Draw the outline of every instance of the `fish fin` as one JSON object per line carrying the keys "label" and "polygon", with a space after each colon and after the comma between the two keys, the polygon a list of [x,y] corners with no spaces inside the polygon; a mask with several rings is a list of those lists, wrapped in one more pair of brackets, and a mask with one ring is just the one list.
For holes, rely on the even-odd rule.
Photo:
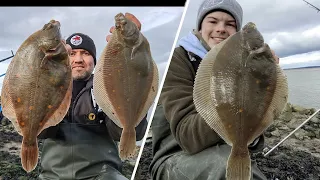
{"label": "fish fin", "polygon": [[68,111],[71,103],[72,91],[72,87],[73,83],[72,80],[71,80],[67,91],[65,96],[59,107],[58,107],[54,113],[39,131],[38,134],[38,135],[45,129],[51,126],[54,126],[61,122]]}
{"label": "fish fin", "polygon": [[[213,71],[212,73],[213,66],[215,61],[213,61],[217,55],[221,48],[225,43],[227,41],[223,41],[210,50],[207,54],[202,60],[199,66],[195,79],[193,93],[193,99],[197,112],[202,116],[205,121],[215,132],[219,134],[219,135],[227,144],[232,145],[231,140],[228,138],[226,129],[225,129],[224,125],[220,119],[214,104],[215,99],[211,91],[213,85],[212,83]],[[209,56],[211,58],[205,58]]]}
{"label": "fish fin", "polygon": [[251,176],[251,161],[249,153],[249,151],[247,148],[243,148],[240,153],[239,151],[237,151],[240,149],[235,147],[237,146],[233,146],[229,157],[227,162],[226,175],[226,180],[250,180]]}
{"label": "fish fin", "polygon": [[277,69],[277,82],[275,91],[274,96],[271,103],[271,106],[273,110],[273,114],[275,118],[279,116],[285,108],[288,98],[288,85],[287,78],[280,66],[277,64],[276,63]]}
{"label": "fish fin", "polygon": [[130,20],[136,25],[137,25],[138,29],[141,30],[141,23],[140,22],[133,14],[126,12],[125,15],[126,18]]}
{"label": "fish fin", "polygon": [[[117,126],[122,128],[122,126],[116,115],[116,112],[113,106],[112,105],[110,100],[108,96],[107,90],[104,85],[104,81],[103,72],[104,72],[103,67],[105,62],[101,59],[104,57],[102,57],[101,56],[99,61],[97,61],[97,64],[95,68],[95,73],[93,79],[93,91],[95,100],[98,105],[103,111]],[[102,53],[102,56],[106,53],[107,48],[105,48]]]}
{"label": "fish fin", "polygon": [[38,162],[38,153],[39,155],[38,147],[36,141],[32,144],[30,145],[26,143],[25,142],[25,137],[24,137],[22,142],[21,149],[21,163],[23,168],[26,172],[30,172],[35,169]]}
{"label": "fish fin", "polygon": [[[139,119],[138,118],[139,122],[143,119],[147,113],[147,112],[151,106],[154,101],[157,94],[158,93],[159,79],[158,69],[156,64],[152,59],[153,69],[153,77],[149,92],[147,98],[147,99],[140,114]],[[137,123],[136,126],[138,125]]]}
{"label": "fish fin", "polygon": [[3,115],[11,121],[14,127],[14,128],[18,134],[22,136],[22,132],[17,120],[17,118],[14,107],[12,98],[10,94],[8,78],[8,76],[5,76],[3,83],[2,92],[1,98],[2,110]]}
{"label": "fish fin", "polygon": [[255,132],[250,138],[248,142],[248,145],[256,138],[268,127],[273,123],[273,120],[277,118],[281,114],[285,107],[287,103],[288,95],[288,86],[287,79],[283,71],[277,63],[277,80],[276,87],[272,100],[268,109],[261,123],[257,128]]}
{"label": "fish fin", "polygon": [[120,140],[119,148],[120,150],[120,158],[123,159],[121,160],[126,159],[130,157],[133,157],[135,153],[136,145],[136,132],[134,127],[132,125],[132,128],[123,128]]}

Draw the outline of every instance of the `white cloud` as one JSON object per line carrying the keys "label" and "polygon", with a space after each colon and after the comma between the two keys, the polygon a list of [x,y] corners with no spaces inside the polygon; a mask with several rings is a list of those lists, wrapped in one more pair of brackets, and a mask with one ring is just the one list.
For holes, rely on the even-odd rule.
{"label": "white cloud", "polygon": [[167,23],[175,19],[175,18],[179,18],[180,19],[182,15],[182,9],[179,11],[175,10],[177,9],[173,9],[165,8],[164,7],[162,8],[153,9],[148,12],[149,16],[143,17],[142,20],[144,23],[144,25],[142,27],[141,32],[145,32],[162,25]]}
{"label": "white cloud", "polygon": [[[320,27],[319,14],[317,11],[301,0],[297,1],[288,0],[276,1],[272,1],[264,0],[260,1],[244,0],[237,0],[242,7],[243,11],[243,21],[242,26],[249,22],[254,22],[261,33],[264,37],[264,39],[281,59],[286,57],[316,51],[320,49]],[[179,39],[188,34],[191,30],[195,28],[199,5],[201,4],[202,0],[190,0],[189,4],[179,37]],[[319,0],[309,0],[307,1],[319,7],[320,7]],[[292,58],[287,58],[286,61],[290,61]]]}
{"label": "white cloud", "polygon": [[[61,32],[63,37],[65,38],[75,32],[81,32],[87,34],[94,40],[97,51],[97,59],[99,59],[101,53],[107,43],[105,39],[109,32],[110,27],[114,25],[114,18],[116,14],[129,12],[135,15],[140,21],[142,25],[142,32],[145,36],[148,39],[153,57],[158,66],[159,72],[159,78],[162,78],[166,61],[169,56],[177,29],[183,12],[183,7],[26,7],[0,7],[0,23],[4,25],[0,30],[0,60],[11,55],[11,49],[15,53],[24,40],[30,35],[41,28],[46,23],[53,19],[58,20],[61,24]],[[5,73],[9,63],[9,61],[4,62],[0,62],[0,74]],[[0,80],[0,91],[2,86],[3,76]]]}
{"label": "white cloud", "polygon": [[274,49],[276,53],[280,53],[284,56],[292,55],[294,52],[298,54],[299,53],[304,53],[314,51],[319,49],[320,47],[320,25],[319,25],[312,28],[304,30],[299,29],[291,31],[283,32],[275,32],[270,34],[266,34],[266,36],[268,40],[266,42],[270,41],[269,42],[270,47]]}

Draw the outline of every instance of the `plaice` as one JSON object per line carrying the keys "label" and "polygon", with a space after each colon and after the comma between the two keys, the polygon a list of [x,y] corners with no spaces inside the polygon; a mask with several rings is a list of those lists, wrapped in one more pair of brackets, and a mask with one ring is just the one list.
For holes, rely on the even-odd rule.
{"label": "plaice", "polygon": [[43,28],[33,33],[22,43],[8,67],[3,83],[1,95],[1,101],[3,108],[3,113],[13,124],[15,129],[23,138],[21,148],[21,161],[23,169],[28,172],[32,171],[36,166],[38,162],[38,150],[37,137],[43,129],[56,125],[61,121],[67,112],[71,101],[72,81],[72,77],[67,50],[61,41],[60,24],[58,21],[53,20],[45,24]]}
{"label": "plaice", "polygon": [[197,110],[206,122],[213,130],[219,134],[224,141],[232,147],[231,153],[228,159],[226,171],[226,178],[229,180],[249,180],[251,175],[251,163],[248,149],[248,145],[264,131],[283,110],[287,102],[288,94],[288,89],[287,80],[280,66],[276,64],[270,49],[253,22],[248,22],[243,29],[217,45],[209,51],[207,55],[203,58],[196,75],[194,87],[194,102]]}
{"label": "plaice", "polygon": [[147,39],[142,34],[133,22],[135,18],[132,14],[126,13],[126,15],[120,13],[115,16],[115,29],[96,66],[93,82],[94,95],[97,103],[111,120],[113,120],[119,127],[123,128],[119,145],[120,157],[124,159],[134,155],[136,145],[136,135],[135,128],[146,115],[148,110],[153,102],[158,90],[158,69],[151,55],[150,47]]}

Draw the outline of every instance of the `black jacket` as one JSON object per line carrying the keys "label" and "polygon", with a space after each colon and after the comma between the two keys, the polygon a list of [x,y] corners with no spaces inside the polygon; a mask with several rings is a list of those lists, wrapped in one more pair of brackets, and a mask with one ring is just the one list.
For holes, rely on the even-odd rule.
{"label": "black jacket", "polygon": [[[98,105],[95,109],[92,96],[93,78],[93,74],[84,87],[74,99],[66,116],[57,126],[49,127],[39,134],[38,138],[45,139],[41,156],[41,166],[42,172],[39,177],[52,179],[56,178],[63,179],[75,179],[89,177],[94,177],[98,175],[102,169],[103,165],[111,166],[121,172],[122,167],[122,163],[119,157],[118,148],[116,141],[120,140],[122,129],[120,128],[101,111],[98,111]],[[146,116],[136,128],[136,139],[141,140],[145,133],[147,125]]]}

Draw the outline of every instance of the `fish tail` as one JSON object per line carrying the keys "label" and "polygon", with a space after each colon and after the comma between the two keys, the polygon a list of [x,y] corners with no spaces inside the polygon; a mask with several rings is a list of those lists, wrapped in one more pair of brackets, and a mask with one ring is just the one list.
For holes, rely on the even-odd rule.
{"label": "fish tail", "polygon": [[136,132],[134,127],[132,128],[126,128],[124,127],[121,135],[119,148],[120,150],[120,158],[122,159],[126,159],[126,158],[134,156],[136,147]]}
{"label": "fish tail", "polygon": [[21,150],[21,161],[23,169],[27,172],[30,172],[35,169],[38,162],[38,147],[36,142],[32,143],[31,144],[25,141],[25,138],[23,138]]}
{"label": "fish tail", "polygon": [[226,179],[229,180],[250,180],[251,176],[251,161],[249,152],[247,148],[241,148],[240,150],[233,147],[232,148],[231,153],[228,160],[227,164],[226,173]]}

